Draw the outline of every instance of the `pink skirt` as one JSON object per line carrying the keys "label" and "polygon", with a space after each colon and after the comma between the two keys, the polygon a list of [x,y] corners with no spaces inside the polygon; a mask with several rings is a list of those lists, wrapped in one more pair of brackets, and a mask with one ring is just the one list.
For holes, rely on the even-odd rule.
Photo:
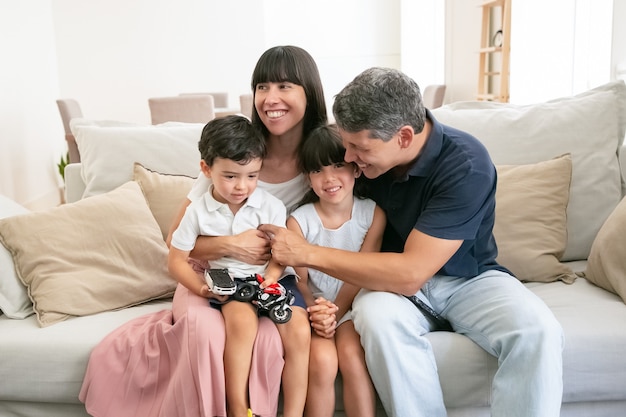
{"label": "pink skirt", "polygon": [[[123,325],[105,337],[91,353],[79,398],[85,404],[87,412],[94,417],[205,417],[226,416],[225,386],[223,360],[225,337],[224,323],[220,311],[209,306],[208,299],[197,296],[179,283],[175,294],[172,311],[166,310],[136,318]],[[260,320],[255,343],[249,382],[250,405],[253,412],[264,417],[276,416],[281,376],[284,363],[282,343],[275,324],[263,316]]]}

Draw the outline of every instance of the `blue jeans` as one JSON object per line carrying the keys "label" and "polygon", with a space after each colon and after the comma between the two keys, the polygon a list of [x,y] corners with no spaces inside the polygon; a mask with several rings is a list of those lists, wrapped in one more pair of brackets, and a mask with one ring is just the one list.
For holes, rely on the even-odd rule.
{"label": "blue jeans", "polygon": [[[467,336],[489,353],[498,358],[499,367],[493,379],[491,413],[492,417],[559,417],[562,397],[562,365],[563,333],[560,325],[543,301],[526,288],[515,278],[503,272],[492,270],[470,279],[444,276],[436,276],[427,282],[417,295],[450,322],[455,332]],[[409,299],[393,293],[362,290],[354,300],[352,315],[355,327],[361,338],[369,371],[387,414],[391,417],[435,417],[446,416],[435,360],[429,340],[423,336],[434,329]]]}

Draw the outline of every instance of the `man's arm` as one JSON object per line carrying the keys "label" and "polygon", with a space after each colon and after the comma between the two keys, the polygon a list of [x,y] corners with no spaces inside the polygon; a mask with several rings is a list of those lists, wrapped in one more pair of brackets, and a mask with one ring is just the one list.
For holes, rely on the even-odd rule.
{"label": "man's arm", "polygon": [[367,289],[394,292],[409,295],[416,293],[426,281],[436,274],[461,246],[463,240],[447,240],[433,237],[414,229],[410,234],[405,244],[404,252],[400,253],[384,252],[380,253],[362,252],[354,252],[312,245],[292,231],[272,225],[264,225],[259,228],[271,238],[273,256],[280,264],[314,268],[333,276],[341,277],[344,281]]}

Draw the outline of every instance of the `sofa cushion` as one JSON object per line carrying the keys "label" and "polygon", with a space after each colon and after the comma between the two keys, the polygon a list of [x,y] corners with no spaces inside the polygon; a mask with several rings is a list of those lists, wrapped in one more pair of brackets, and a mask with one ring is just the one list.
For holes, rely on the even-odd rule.
{"label": "sofa cushion", "polygon": [[137,183],[131,181],[111,192],[47,210],[0,220],[0,241],[11,252],[19,278],[27,286],[40,326],[47,326],[66,319],[71,316],[81,316],[131,306],[149,300],[172,295],[177,283],[169,277],[166,264],[168,250],[163,240],[158,225],[152,216]]}
{"label": "sofa cushion", "polygon": [[[27,290],[23,283],[19,279],[17,275],[11,254],[3,245],[0,245],[0,310],[8,317],[14,319],[23,319],[33,313],[32,303],[28,297]],[[0,195],[0,219],[28,213],[28,210],[12,200],[4,196]]]}
{"label": "sofa cushion", "polygon": [[559,280],[570,283],[576,279],[576,273],[559,261],[565,250],[567,241],[566,218],[572,167],[570,154],[552,160],[526,165],[497,165],[498,185],[496,193],[496,218],[494,228],[494,233],[499,251],[497,262],[510,269],[519,280],[548,282]]}
{"label": "sofa cushion", "polygon": [[[129,308],[80,317],[75,317],[44,328],[39,327],[36,317],[32,315],[24,320],[12,320],[0,315],[0,334],[12,337],[0,337],[0,358],[11,358],[3,361],[0,367],[0,381],[10,381],[10,383],[0,383],[0,404],[10,401],[53,403],[72,403],[81,404],[78,397],[91,351],[106,335],[128,321],[145,314],[152,313],[171,308],[171,299],[153,301]],[[48,411],[42,414],[17,414],[21,415],[62,416],[67,414],[55,414]],[[0,415],[5,416],[2,412],[0,405]]]}
{"label": "sofa cushion", "polygon": [[[626,354],[626,333],[620,323],[626,323],[626,309],[619,297],[593,285],[584,279],[577,279],[571,286],[560,281],[549,283],[532,282],[525,285],[543,300],[552,311],[563,328],[565,341],[563,356],[563,402],[597,402],[600,397],[605,400],[626,401],[626,371]],[[490,406],[492,381],[497,369],[497,360],[468,338],[456,333],[433,332],[426,335],[433,348],[446,405],[451,408]],[[485,415],[489,415],[488,408]]]}
{"label": "sofa cushion", "polygon": [[204,124],[171,122],[158,125],[138,125],[102,123],[80,119],[72,119],[70,125],[78,146],[81,158],[82,176],[86,186],[83,197],[91,196],[110,191],[128,181],[132,180],[134,162],[139,162],[145,167],[162,173],[195,176],[199,171],[200,157],[197,144]]}
{"label": "sofa cushion", "polygon": [[161,230],[164,241],[167,237],[172,221],[177,213],[190,190],[196,178],[182,175],[162,174],[158,172],[150,170],[135,162],[133,170],[133,180],[139,184],[146,199],[149,207]]}
{"label": "sofa cushion", "polygon": [[567,220],[568,242],[562,260],[587,259],[594,238],[602,225],[621,199],[621,183],[618,150],[623,142],[626,129],[626,86],[623,81],[615,81],[575,96],[532,105],[518,105],[490,102],[461,102],[448,105],[431,111],[440,122],[467,131],[475,136],[485,144],[495,164],[507,164],[516,165],[540,162],[567,153],[572,155],[573,169]]}
{"label": "sofa cushion", "polygon": [[619,295],[626,304],[626,197],[620,203],[606,221],[600,230],[593,243],[588,261],[587,267],[583,275],[591,282],[607,290]]}

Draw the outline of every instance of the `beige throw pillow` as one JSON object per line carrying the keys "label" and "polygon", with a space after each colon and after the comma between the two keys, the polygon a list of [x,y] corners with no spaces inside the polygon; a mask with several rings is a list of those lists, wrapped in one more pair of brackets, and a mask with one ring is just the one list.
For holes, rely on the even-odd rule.
{"label": "beige throw pillow", "polygon": [[499,252],[497,262],[508,268],[522,281],[552,282],[558,280],[571,284],[576,278],[575,273],[559,261],[565,250],[567,242],[567,210],[572,169],[571,156],[568,154],[551,160],[528,165],[497,165],[498,181],[496,196],[496,215],[494,232]]}
{"label": "beige throw pillow", "polygon": [[139,184],[146,199],[149,207],[161,230],[164,241],[167,237],[172,221],[186,198],[196,178],[182,175],[177,175],[163,174],[147,169],[140,164],[135,162],[133,172],[133,179]]}
{"label": "beige throw pillow", "polygon": [[167,249],[158,226],[149,210],[144,197],[137,183],[131,181],[110,192],[44,211],[31,213],[0,220],[0,240],[12,255],[19,278],[26,285],[40,326],[47,326],[74,316],[80,316],[132,306],[146,301],[172,295],[176,284],[167,271]]}
{"label": "beige throw pillow", "polygon": [[608,218],[600,230],[593,243],[585,272],[583,276],[589,281],[602,288],[619,295],[626,304],[626,199],[622,199],[616,208]]}

